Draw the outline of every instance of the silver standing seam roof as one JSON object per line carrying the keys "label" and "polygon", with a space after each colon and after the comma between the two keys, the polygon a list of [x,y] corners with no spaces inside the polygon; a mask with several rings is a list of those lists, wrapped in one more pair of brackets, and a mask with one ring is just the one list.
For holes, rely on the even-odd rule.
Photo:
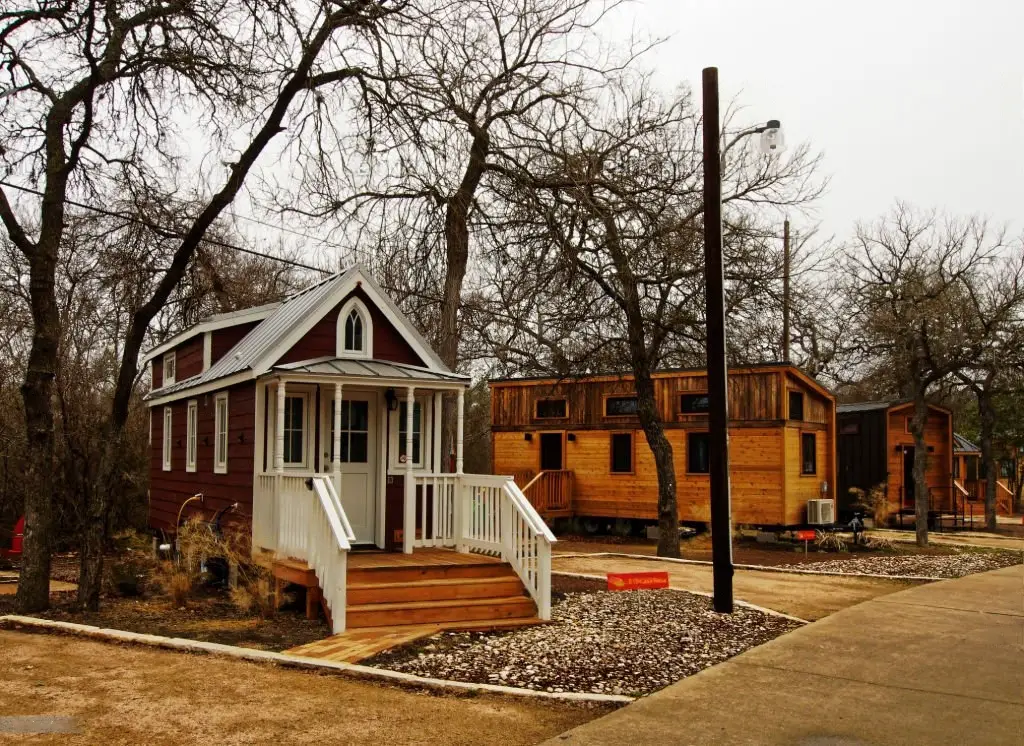
{"label": "silver standing seam roof", "polygon": [[470,377],[459,374],[439,372],[428,368],[380,360],[370,359],[335,358],[328,357],[274,366],[273,371],[300,373],[314,375],[340,375],[358,377],[363,377],[464,382]]}
{"label": "silver standing seam roof", "polygon": [[[203,373],[152,391],[145,398],[152,399],[204,384],[252,369],[257,362],[285,338],[292,329],[304,319],[320,310],[320,306],[333,296],[336,290],[357,275],[374,293],[423,349],[432,368],[419,368],[415,366],[403,366],[409,371],[396,376],[401,378],[410,377],[409,372],[416,370],[420,379],[428,374],[435,375],[437,380],[466,380],[466,377],[453,374],[437,355],[431,346],[364,268],[357,264],[345,271],[335,274],[298,292],[284,300],[273,312],[251,331],[224,356]],[[384,373],[354,372],[349,375],[362,375],[385,377]],[[397,364],[380,361],[363,361],[380,365],[394,366]],[[321,365],[331,358],[316,361]],[[328,374],[336,374],[341,371],[333,371]],[[347,364],[355,361],[343,360]]]}
{"label": "silver standing seam roof", "polygon": [[868,411],[883,410],[904,402],[898,401],[879,401],[877,402],[861,402],[857,403],[841,404],[837,406],[837,413],[847,413]]}
{"label": "silver standing seam roof", "polygon": [[954,453],[980,453],[980,449],[977,445],[958,433],[953,432],[954,449]]}

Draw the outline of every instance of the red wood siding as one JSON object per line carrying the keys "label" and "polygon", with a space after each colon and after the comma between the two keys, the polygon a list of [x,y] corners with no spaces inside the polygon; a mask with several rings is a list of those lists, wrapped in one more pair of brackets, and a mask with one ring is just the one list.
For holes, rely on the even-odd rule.
{"label": "red wood siding", "polygon": [[198,375],[203,372],[203,335],[200,334],[175,347],[176,363],[175,380],[180,381]]}
{"label": "red wood siding", "polygon": [[373,303],[362,290],[357,289],[332,309],[310,329],[305,336],[289,349],[277,362],[282,363],[290,363],[328,356],[332,357],[336,356],[337,330],[337,319],[342,306],[353,296],[360,298],[369,310],[373,326],[373,355],[376,359],[424,367],[424,362],[405,340],[399,332]]}
{"label": "red wood siding", "polygon": [[251,331],[259,325],[260,321],[253,321],[212,331],[211,350],[211,366],[223,357]]}
{"label": "red wood siding", "polygon": [[[255,431],[255,383],[249,382],[229,388],[228,474],[214,474],[215,393],[195,396],[198,406],[197,435],[197,468],[195,472],[186,472],[187,398],[169,404],[173,411],[171,436],[173,440],[171,471],[162,470],[164,406],[151,407],[152,437],[150,464],[150,499],[149,524],[153,529],[173,530],[178,510],[185,499],[201,491],[206,497],[199,511],[211,518],[214,512],[235,502],[240,503],[233,516],[247,521],[251,519],[253,486]],[[190,505],[185,516],[195,513]]]}
{"label": "red wood siding", "polygon": [[162,356],[159,356],[152,361],[152,388],[155,389],[160,388],[163,384],[162,364],[163,360]]}

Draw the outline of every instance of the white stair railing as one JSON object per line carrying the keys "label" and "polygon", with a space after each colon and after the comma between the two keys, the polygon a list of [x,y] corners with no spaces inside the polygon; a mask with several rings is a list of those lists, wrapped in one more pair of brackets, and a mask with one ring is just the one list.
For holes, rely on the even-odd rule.
{"label": "white stair railing", "polygon": [[[415,507],[420,529],[414,546],[454,546],[461,551],[470,551],[500,557],[512,566],[537,605],[540,618],[547,620],[551,615],[551,546],[557,539],[511,477],[504,476],[439,474],[416,474]],[[414,526],[404,530],[415,530]]]}
{"label": "white stair railing", "polygon": [[347,572],[347,556],[355,537],[330,478],[320,476],[313,478],[313,488],[320,509],[314,511],[313,519],[308,528],[307,563],[316,573],[323,595],[331,614],[333,633],[338,634],[345,630]]}

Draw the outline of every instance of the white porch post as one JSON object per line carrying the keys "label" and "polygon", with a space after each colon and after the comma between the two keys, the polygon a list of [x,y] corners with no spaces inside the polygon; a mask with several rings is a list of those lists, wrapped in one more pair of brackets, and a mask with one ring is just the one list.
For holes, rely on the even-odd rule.
{"label": "white porch post", "polygon": [[442,391],[436,391],[433,396],[432,440],[433,467],[432,471],[435,473],[442,473],[446,471],[442,463],[442,429],[441,425],[442,417]]}
{"label": "white porch post", "polygon": [[406,396],[407,410],[406,414],[405,465],[405,485],[403,540],[403,553],[412,553],[416,527],[415,522],[415,486],[413,476],[413,434],[415,395],[415,389],[412,385],[406,388]]}
{"label": "white porch post", "polygon": [[275,432],[275,449],[274,458],[275,472],[279,475],[283,473],[284,461],[284,427],[286,391],[286,385],[283,379],[277,382],[276,397]]}
{"label": "white porch post", "polygon": [[464,471],[464,456],[463,452],[464,436],[464,389],[460,388],[457,394],[457,421],[456,446],[456,473],[461,476]]}
{"label": "white porch post", "polygon": [[333,473],[339,497],[341,493],[341,464],[340,453],[341,431],[342,386],[342,383],[336,382],[334,388],[333,443]]}

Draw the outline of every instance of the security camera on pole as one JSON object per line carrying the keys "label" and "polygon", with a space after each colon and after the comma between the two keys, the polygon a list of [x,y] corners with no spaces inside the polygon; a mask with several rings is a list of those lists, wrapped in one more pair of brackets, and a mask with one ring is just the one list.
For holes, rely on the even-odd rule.
{"label": "security camera on pole", "polygon": [[769,155],[777,152],[784,146],[780,123],[777,119],[740,132],[722,149],[721,142],[718,79],[717,67],[703,69],[702,80],[704,129],[703,134],[705,268],[709,417],[710,483],[714,608],[719,613],[733,613],[733,572],[730,489],[729,482],[727,374],[726,354],[721,172],[724,159],[729,149],[746,136],[760,134],[760,151]]}

